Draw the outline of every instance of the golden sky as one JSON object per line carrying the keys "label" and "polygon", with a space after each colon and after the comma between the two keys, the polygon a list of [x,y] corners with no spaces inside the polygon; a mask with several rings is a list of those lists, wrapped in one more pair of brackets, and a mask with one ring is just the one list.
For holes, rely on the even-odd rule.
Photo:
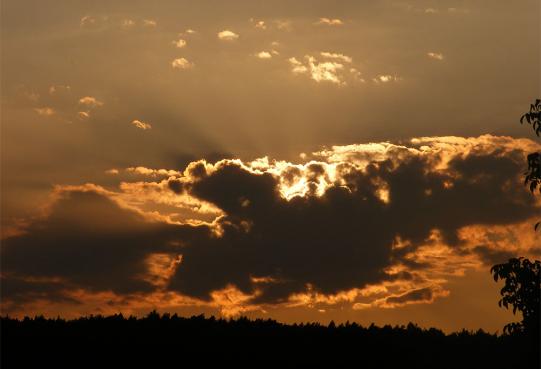
{"label": "golden sky", "polygon": [[53,1],[7,0],[1,7],[1,141],[2,313],[66,315],[124,312],[141,314],[155,308],[161,311],[271,317],[285,321],[350,321],[400,324],[412,321],[449,330],[484,328],[495,332],[514,317],[497,306],[499,288],[489,275],[490,266],[511,256],[541,257],[539,234],[532,231],[541,203],[521,185],[527,153],[541,149],[529,127],[519,125],[517,120],[539,94],[539,2],[527,0],[511,4],[504,0],[380,1]]}

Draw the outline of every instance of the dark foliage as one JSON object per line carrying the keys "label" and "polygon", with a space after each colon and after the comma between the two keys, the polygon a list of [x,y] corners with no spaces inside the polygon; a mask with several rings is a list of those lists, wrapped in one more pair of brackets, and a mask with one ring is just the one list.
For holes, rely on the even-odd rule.
{"label": "dark foliage", "polygon": [[[535,152],[528,155],[527,158],[528,169],[525,173],[525,185],[527,185],[533,194],[537,188],[541,194],[541,152]],[[525,121],[531,125],[538,137],[541,135],[541,99],[536,99],[535,103],[530,105],[530,111],[522,115],[520,119],[521,124]],[[541,224],[541,222],[537,222],[535,225],[535,230],[537,230]]]}
{"label": "dark foliage", "polygon": [[511,259],[506,263],[496,265],[491,268],[491,272],[494,276],[494,280],[505,279],[505,284],[500,292],[502,296],[498,304],[506,308],[510,305],[513,307],[513,315],[517,310],[523,314],[523,320],[519,323],[510,323],[504,327],[504,331],[511,334],[517,332],[524,332],[535,337],[539,337],[540,314],[541,276],[541,261],[537,260],[533,262],[522,257]]}
{"label": "dark foliage", "polygon": [[206,318],[202,315],[189,318],[152,312],[144,318],[125,318],[121,315],[84,317],[74,320],[36,318],[19,320],[5,317],[1,319],[2,368],[41,367],[99,368],[108,367],[213,367],[288,368],[292,367],[361,368],[538,368],[539,346],[523,335],[494,335],[480,331],[474,332],[464,331],[447,335],[435,328],[423,329],[411,323],[406,326],[363,327],[354,323],[321,325],[317,323],[287,325],[271,320],[250,320],[244,317],[234,320]]}

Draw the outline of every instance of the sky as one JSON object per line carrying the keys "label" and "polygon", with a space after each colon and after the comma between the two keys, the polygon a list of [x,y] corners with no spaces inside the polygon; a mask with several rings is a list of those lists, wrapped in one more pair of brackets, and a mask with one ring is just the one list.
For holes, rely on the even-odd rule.
{"label": "sky", "polygon": [[184,314],[267,317],[286,322],[346,320],[367,324],[406,324],[411,321],[449,331],[481,328],[494,332],[518,317],[497,307],[501,285],[491,279],[490,267],[513,256],[541,257],[540,235],[532,230],[541,209],[541,201],[522,186],[526,154],[541,148],[530,126],[519,124],[519,118],[540,95],[539,1],[469,0],[413,1],[366,0],[230,1],[68,1],[6,0],[1,3],[1,214],[1,313],[19,316],[39,314],[72,317],[88,314],[144,314],[153,309]]}

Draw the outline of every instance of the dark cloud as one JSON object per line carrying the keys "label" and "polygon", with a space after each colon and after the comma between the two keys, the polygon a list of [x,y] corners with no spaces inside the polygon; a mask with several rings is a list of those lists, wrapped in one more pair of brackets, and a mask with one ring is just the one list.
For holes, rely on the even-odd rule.
{"label": "dark cloud", "polygon": [[[60,278],[62,282],[36,284],[40,288],[77,287],[95,291],[111,290],[118,293],[149,292],[155,287],[140,277],[148,271],[144,260],[152,253],[175,251],[167,242],[181,238],[189,238],[186,227],[174,226],[159,222],[150,222],[134,211],[121,208],[113,201],[102,194],[90,191],[74,191],[65,193],[51,208],[48,216],[34,223],[25,230],[25,234],[7,239],[2,242],[2,271],[4,275],[15,276],[4,280],[3,291],[5,298],[23,292],[22,287],[30,285],[21,283],[21,277],[44,278]],[[189,234],[197,233],[197,228],[189,227]]]}
{"label": "dark cloud", "polygon": [[[153,253],[183,254],[182,261],[169,281],[167,289],[208,301],[212,292],[233,285],[246,294],[257,294],[252,303],[274,303],[285,301],[293,293],[309,290],[330,294],[388,280],[412,279],[412,275],[406,271],[399,276],[386,274],[384,269],[400,261],[413,272],[431,268],[430,263],[406,259],[406,255],[427,242],[434,229],[439,230],[458,253],[464,252],[456,231],[465,226],[508,224],[523,221],[539,212],[528,192],[521,188],[519,174],[523,167],[523,157],[515,153],[496,152],[489,154],[476,153],[452,158],[446,170],[435,170],[433,156],[403,155],[372,163],[362,170],[346,161],[336,167],[337,182],[329,185],[323,193],[315,191],[320,178],[330,178],[323,164],[306,165],[307,195],[285,199],[280,192],[280,185],[293,182],[304,174],[298,169],[286,169],[284,178],[274,174],[253,171],[235,161],[221,161],[207,171],[204,162],[191,163],[187,171],[191,174],[182,180],[168,180],[169,188],[176,193],[182,192],[213,204],[225,213],[211,226],[176,225],[150,221],[137,212],[123,208],[104,194],[91,191],[66,191],[50,210],[49,215],[29,226],[25,234],[9,238],[2,245],[2,272],[17,278],[61,278],[64,287],[77,287],[95,291],[111,290],[118,294],[152,291],[157,287],[141,277],[149,270],[145,260]],[[431,300],[433,291],[423,288],[390,298],[385,303],[398,304],[413,300]],[[10,296],[33,295],[30,288],[6,279]],[[500,256],[482,246],[473,251],[486,260]],[[393,242],[397,236],[410,245],[393,251]],[[61,286],[40,283],[31,288],[52,290]],[[390,202],[381,198],[381,188],[387,188]]]}
{"label": "dark cloud", "polygon": [[[311,194],[286,200],[277,193],[278,179],[268,174],[256,174],[231,163],[196,182],[191,190],[191,194],[214,204],[227,214],[220,222],[223,228],[223,236],[185,249],[183,262],[172,281],[170,288],[204,299],[212,291],[232,283],[247,293],[255,291],[250,277],[271,277],[277,282],[258,286],[262,293],[256,301],[274,302],[286,299],[288,295],[305,289],[307,284],[324,293],[334,293],[387,279],[382,270],[398,259],[413,269],[430,268],[429,264],[402,259],[406,252],[411,252],[421,243],[426,242],[432,230],[438,229],[450,245],[459,245],[457,230],[471,224],[505,224],[522,221],[538,212],[527,192],[522,190],[517,175],[522,169],[522,157],[513,153],[505,155],[497,153],[490,155],[474,154],[464,157],[452,159],[446,171],[433,171],[430,159],[416,156],[407,157],[397,164],[390,160],[368,166],[365,171],[355,170],[344,171],[345,185],[333,185],[320,197]],[[379,178],[389,185],[390,203],[386,203],[377,196]],[[393,253],[391,248],[395,235],[411,242],[411,247]],[[310,173],[318,173],[317,166],[311,166]]]}

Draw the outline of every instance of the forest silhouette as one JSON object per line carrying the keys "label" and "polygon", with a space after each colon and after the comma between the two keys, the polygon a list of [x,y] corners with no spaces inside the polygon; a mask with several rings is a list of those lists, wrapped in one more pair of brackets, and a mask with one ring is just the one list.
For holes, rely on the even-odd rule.
{"label": "forest silhouette", "polygon": [[48,319],[41,316],[19,320],[7,317],[1,317],[2,367],[68,367],[72,368],[123,367],[146,365],[157,367],[166,365],[176,367],[206,367],[210,365],[233,367],[274,367],[383,368],[539,368],[539,341],[521,333],[500,335],[487,333],[482,330],[446,334],[435,328],[423,329],[411,323],[406,326],[374,326],[364,327],[356,323],[330,324],[311,323],[287,325],[270,319],[251,320],[245,317],[230,319],[207,318],[203,315],[187,318],[153,311],[143,318],[125,317],[121,314],[83,317],[74,320]]}

